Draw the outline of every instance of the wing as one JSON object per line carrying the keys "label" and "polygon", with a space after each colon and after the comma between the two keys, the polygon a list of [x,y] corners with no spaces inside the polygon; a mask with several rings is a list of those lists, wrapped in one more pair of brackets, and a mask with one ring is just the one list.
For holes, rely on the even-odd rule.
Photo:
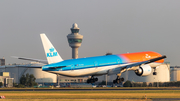
{"label": "wing", "polygon": [[131,68],[145,64],[147,64],[163,59],[167,57],[165,55],[160,57],[155,58],[145,61],[134,63],[122,66],[112,69],[108,70],[108,74],[117,74],[121,72],[119,71],[125,70],[126,68],[126,70]]}
{"label": "wing", "polygon": [[13,56],[11,57],[23,60],[33,61],[41,63],[48,64],[47,60],[35,59],[32,58],[20,57]]}

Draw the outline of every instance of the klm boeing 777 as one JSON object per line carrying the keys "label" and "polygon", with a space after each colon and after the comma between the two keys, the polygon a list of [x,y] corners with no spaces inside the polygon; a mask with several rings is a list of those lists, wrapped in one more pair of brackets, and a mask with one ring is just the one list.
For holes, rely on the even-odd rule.
{"label": "klm boeing 777", "polygon": [[[133,70],[138,76],[148,76],[152,71],[154,69],[158,66],[164,62],[164,58],[166,58],[166,56],[162,56],[161,54],[154,52],[151,51],[143,52],[130,53],[113,55],[108,55],[92,57],[74,59],[64,60],[61,57],[54,47],[46,36],[45,34],[40,34],[40,35],[43,45],[47,59],[47,65],[41,66],[42,70],[48,72],[65,76],[74,77],[86,76],[90,76],[92,77],[87,80],[87,83],[93,83],[99,80],[93,76],[98,76],[107,74],[109,75],[113,74],[117,74],[117,79],[116,77],[114,81],[113,79],[113,83],[119,83],[125,79],[121,78],[120,79],[121,73],[122,73],[129,70]],[[18,59],[32,60],[40,62],[46,63],[46,61],[36,59],[26,58],[20,58]]]}

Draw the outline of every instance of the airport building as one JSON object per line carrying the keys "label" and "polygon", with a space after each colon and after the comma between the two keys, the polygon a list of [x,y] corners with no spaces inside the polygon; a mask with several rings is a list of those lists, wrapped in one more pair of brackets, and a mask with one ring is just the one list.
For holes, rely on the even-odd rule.
{"label": "airport building", "polygon": [[171,66],[170,69],[170,81],[180,81],[180,66]]}
{"label": "airport building", "polygon": [[0,66],[6,65],[5,64],[5,60],[3,56],[3,59],[0,59]]}
{"label": "airport building", "polygon": [[9,87],[13,87],[13,82],[14,78],[10,78],[9,73],[10,72],[0,72],[0,81],[2,84],[2,86]]}
{"label": "airport building", "polygon": [[40,82],[44,83],[42,82],[51,83],[56,83],[56,78],[57,78],[56,74],[54,74],[42,71],[40,68],[29,68],[27,67],[36,66],[42,66],[43,64],[36,63],[32,63],[30,64],[24,64],[16,65],[18,64],[10,65],[0,66],[0,72],[9,72],[9,76],[13,78],[14,78],[14,83],[19,83],[20,81],[20,79],[22,75],[26,75],[27,73],[32,74],[36,77],[36,82],[40,83]]}

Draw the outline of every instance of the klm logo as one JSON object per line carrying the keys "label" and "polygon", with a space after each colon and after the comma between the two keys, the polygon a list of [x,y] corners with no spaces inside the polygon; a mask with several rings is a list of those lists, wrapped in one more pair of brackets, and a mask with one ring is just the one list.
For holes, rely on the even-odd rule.
{"label": "klm logo", "polygon": [[54,52],[55,49],[52,47],[49,49],[50,51],[51,52],[47,53],[47,57],[51,57],[58,56],[57,52]]}

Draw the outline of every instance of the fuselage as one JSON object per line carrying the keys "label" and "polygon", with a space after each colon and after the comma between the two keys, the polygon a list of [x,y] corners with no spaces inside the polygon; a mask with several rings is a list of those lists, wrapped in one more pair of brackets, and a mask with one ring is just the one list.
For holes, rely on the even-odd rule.
{"label": "fuselage", "polygon": [[[123,66],[134,63],[139,62],[145,61],[150,59],[162,56],[161,54],[155,52],[149,51],[145,52],[129,53],[124,54],[110,55],[101,56],[82,58],[66,60],[56,63],[51,63],[53,64],[46,65],[42,67],[42,70],[45,71],[62,75],[67,76],[75,77],[79,76],[96,75],[100,75],[107,74],[108,70],[111,69],[116,68],[122,66]],[[165,62],[163,58],[162,60],[156,61],[153,65]]]}

